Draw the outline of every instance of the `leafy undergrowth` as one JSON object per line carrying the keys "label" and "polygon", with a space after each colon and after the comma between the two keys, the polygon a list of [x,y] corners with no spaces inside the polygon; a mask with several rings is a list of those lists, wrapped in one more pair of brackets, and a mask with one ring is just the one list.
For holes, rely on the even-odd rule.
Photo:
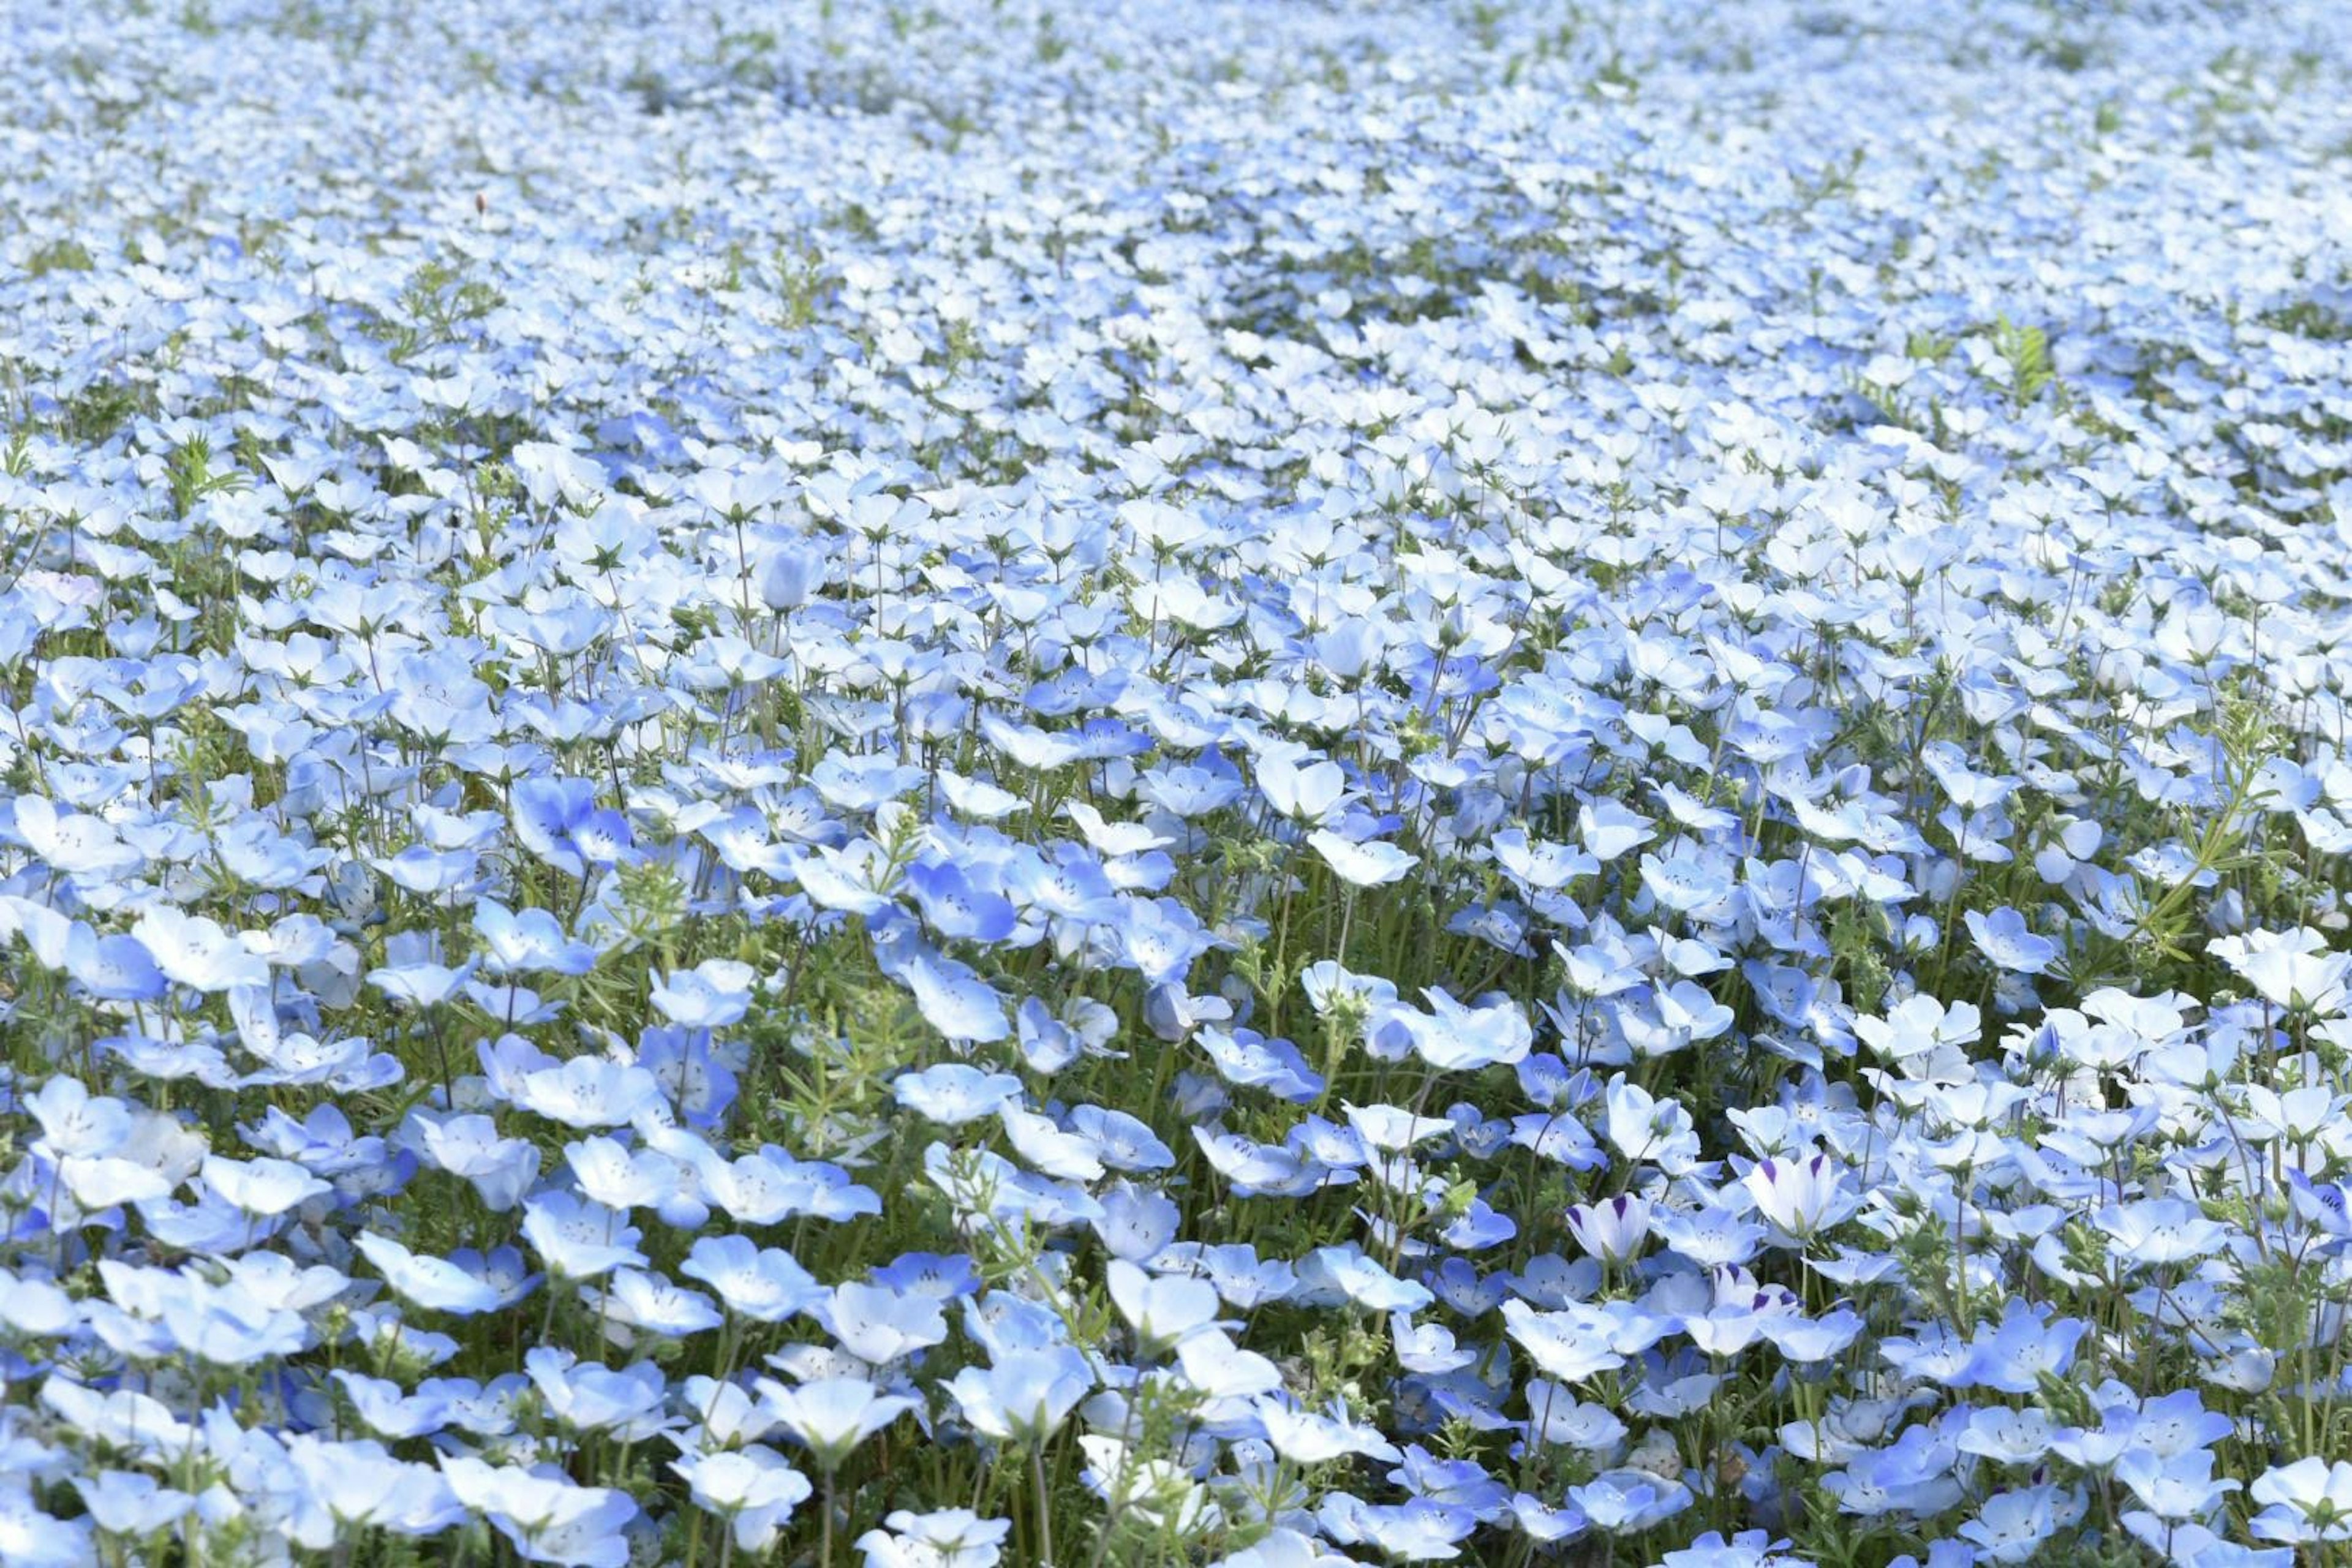
{"label": "leafy undergrowth", "polygon": [[2352,318],[2346,7],[1769,5],[645,7],[602,0],[16,6],[5,18],[0,440],[0,1560],[11,1563],[1170,1563],[2283,1564],[2352,1558],[2347,852],[2352,852]]}

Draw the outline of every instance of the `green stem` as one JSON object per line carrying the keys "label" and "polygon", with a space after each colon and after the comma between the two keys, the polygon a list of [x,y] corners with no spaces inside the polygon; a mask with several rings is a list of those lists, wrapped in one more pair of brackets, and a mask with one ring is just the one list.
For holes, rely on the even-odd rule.
{"label": "green stem", "polygon": [[1030,1447],[1029,1460],[1037,1512],[1041,1568],[1052,1568],[1055,1558],[1050,1516],[1051,1512],[1042,1458],[1043,1442]]}

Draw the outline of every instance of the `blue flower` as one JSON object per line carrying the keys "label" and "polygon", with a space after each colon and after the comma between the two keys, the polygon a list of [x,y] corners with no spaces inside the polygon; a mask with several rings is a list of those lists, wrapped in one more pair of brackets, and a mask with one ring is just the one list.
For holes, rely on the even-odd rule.
{"label": "blue flower", "polygon": [[2044,973],[2062,953],[2058,944],[2031,931],[2019,911],[2005,906],[1986,914],[1974,910],[1964,910],[1964,919],[1976,947],[1995,968],[2010,973],[2032,975]]}
{"label": "blue flower", "polygon": [[986,1368],[966,1367],[946,1384],[967,1422],[979,1433],[993,1441],[1034,1447],[1047,1440],[1094,1387],[1096,1376],[1087,1358],[1067,1346],[1009,1352]]}
{"label": "blue flower", "polygon": [[630,861],[635,858],[635,841],[625,818],[618,812],[596,805],[593,781],[558,776],[535,776],[517,782],[511,792],[512,827],[517,840],[538,858],[575,878],[586,877],[589,868]]}

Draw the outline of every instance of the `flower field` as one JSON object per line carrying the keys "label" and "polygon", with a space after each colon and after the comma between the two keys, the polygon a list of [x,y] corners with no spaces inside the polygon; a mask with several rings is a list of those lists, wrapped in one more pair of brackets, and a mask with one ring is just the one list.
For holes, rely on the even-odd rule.
{"label": "flower field", "polygon": [[0,1564],[1331,1568],[1346,1563],[1724,1568],[2352,1564],[2352,9],[2330,0],[1372,4],[551,0],[18,0],[0,15]]}

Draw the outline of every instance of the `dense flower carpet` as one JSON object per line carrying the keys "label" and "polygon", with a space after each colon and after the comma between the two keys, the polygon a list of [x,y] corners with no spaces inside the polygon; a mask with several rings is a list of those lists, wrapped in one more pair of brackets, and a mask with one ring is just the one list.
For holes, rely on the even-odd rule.
{"label": "dense flower carpet", "polygon": [[1329,1568],[1349,1563],[1832,1568],[2352,1563],[2352,5],[2019,0],[1375,4],[552,0],[18,0],[0,12],[0,1561],[4,1563]]}

